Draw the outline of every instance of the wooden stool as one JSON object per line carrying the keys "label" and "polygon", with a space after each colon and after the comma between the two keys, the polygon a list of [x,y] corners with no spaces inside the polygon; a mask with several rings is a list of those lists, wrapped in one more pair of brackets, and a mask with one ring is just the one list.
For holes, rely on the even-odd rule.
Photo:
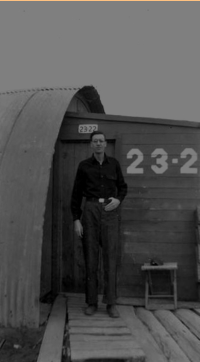
{"label": "wooden stool", "polygon": [[[148,309],[148,302],[149,298],[164,298],[162,297],[169,298],[173,298],[174,302],[174,307],[176,310],[177,306],[177,277],[176,272],[178,268],[178,267],[177,263],[165,263],[161,265],[156,265],[156,266],[149,264],[151,263],[146,263],[140,268],[145,272],[146,276],[145,281],[145,308]],[[149,295],[149,291],[152,291],[152,284],[151,271],[156,271],[168,271],[170,272],[170,276],[173,289],[173,294],[167,295],[169,294],[159,294]]]}

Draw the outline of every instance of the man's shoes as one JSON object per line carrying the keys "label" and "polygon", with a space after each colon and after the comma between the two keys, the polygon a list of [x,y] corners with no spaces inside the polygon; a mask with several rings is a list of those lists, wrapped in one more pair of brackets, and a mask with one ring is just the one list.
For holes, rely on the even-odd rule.
{"label": "man's shoes", "polygon": [[96,313],[97,309],[98,309],[97,304],[90,304],[92,305],[87,305],[89,306],[85,309],[85,313],[87,316],[91,316]]}
{"label": "man's shoes", "polygon": [[108,315],[112,318],[119,318],[119,314],[115,305],[114,304],[112,305],[107,305],[107,311]]}

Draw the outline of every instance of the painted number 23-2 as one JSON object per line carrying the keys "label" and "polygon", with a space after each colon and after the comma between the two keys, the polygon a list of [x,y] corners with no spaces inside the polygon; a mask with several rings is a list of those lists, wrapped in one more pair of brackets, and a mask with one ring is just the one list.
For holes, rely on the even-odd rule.
{"label": "painted number 23-2", "polygon": [[[194,165],[198,159],[197,154],[195,150],[191,148],[185,148],[180,154],[181,159],[187,158],[186,162],[180,167],[180,174],[198,174],[198,169]],[[151,158],[155,159],[154,165],[151,165],[151,169],[157,174],[162,174],[168,170],[169,166],[169,161],[167,152],[162,148],[156,148],[151,154]],[[130,159],[134,157],[134,161],[127,167],[127,174],[143,174],[145,168],[141,167],[144,159],[144,155],[140,150],[136,148],[132,148],[127,154],[127,159]],[[172,158],[171,162],[174,164],[178,164],[179,160],[178,158]]]}

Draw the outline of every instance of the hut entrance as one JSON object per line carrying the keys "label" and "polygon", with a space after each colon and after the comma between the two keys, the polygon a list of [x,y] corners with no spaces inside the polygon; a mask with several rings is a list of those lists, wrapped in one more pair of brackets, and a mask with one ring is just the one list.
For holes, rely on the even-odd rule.
{"label": "hut entrance", "polygon": [[[82,243],[80,239],[76,236],[74,232],[72,215],[70,209],[71,193],[78,165],[81,161],[91,156],[92,152],[89,140],[70,141],[66,141],[62,139],[62,142],[58,141],[54,164],[54,204],[53,208],[54,218],[53,256],[53,272],[54,286],[57,290],[64,292],[84,292],[85,288],[85,268],[83,256]],[[102,292],[103,282],[102,263],[102,259],[100,255],[99,280],[99,292]],[[111,156],[114,156],[115,145],[114,141],[108,141],[106,153]],[[60,284],[58,287],[58,280],[60,280]]]}

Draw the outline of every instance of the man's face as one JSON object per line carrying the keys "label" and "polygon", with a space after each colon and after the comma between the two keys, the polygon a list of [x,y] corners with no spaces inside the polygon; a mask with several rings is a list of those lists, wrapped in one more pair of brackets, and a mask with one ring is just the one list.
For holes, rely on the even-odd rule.
{"label": "man's face", "polygon": [[92,138],[91,144],[91,148],[93,149],[95,153],[100,154],[100,153],[104,153],[105,149],[107,145],[107,141],[106,143],[105,138],[103,134],[96,134],[98,135],[94,135]]}

